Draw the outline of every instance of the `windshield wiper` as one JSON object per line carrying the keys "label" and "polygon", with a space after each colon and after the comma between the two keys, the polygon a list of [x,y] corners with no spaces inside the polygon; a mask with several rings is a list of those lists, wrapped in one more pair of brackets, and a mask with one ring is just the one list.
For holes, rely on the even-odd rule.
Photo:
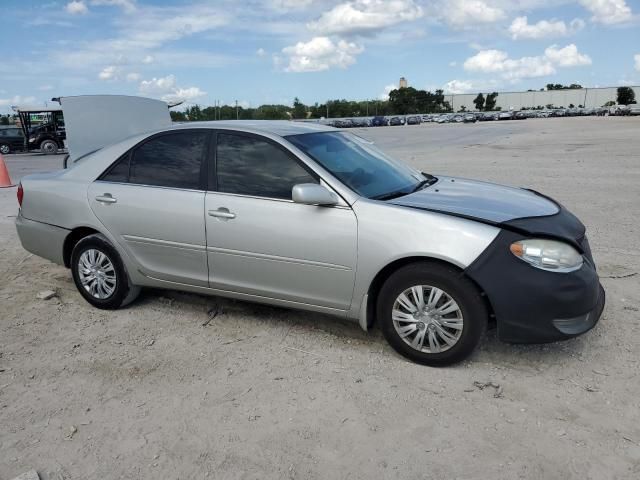
{"label": "windshield wiper", "polygon": [[373,197],[372,198],[372,199],[377,200],[388,200],[400,197],[406,195],[407,195],[412,192],[405,190],[407,189],[404,189],[400,190],[394,191]]}
{"label": "windshield wiper", "polygon": [[421,181],[417,184],[416,184],[411,193],[413,193],[422,189],[426,186],[429,186],[436,183],[438,179],[435,177],[429,174],[423,172],[422,174],[425,178],[426,179]]}
{"label": "windshield wiper", "polygon": [[426,179],[417,183],[416,185],[411,192],[412,193],[413,193],[420,190],[424,187],[431,184],[433,182],[430,180],[426,180]]}

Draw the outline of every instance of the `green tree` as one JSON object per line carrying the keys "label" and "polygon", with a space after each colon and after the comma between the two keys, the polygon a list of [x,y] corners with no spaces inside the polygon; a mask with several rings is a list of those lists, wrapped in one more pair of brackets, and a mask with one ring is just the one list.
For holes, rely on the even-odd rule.
{"label": "green tree", "polygon": [[293,104],[293,111],[291,112],[294,119],[306,119],[307,117],[307,109],[306,105],[301,102],[298,97],[295,97]]}
{"label": "green tree", "polygon": [[636,103],[635,98],[635,94],[634,90],[630,87],[618,87],[617,92],[617,103],[621,105],[627,105]]}
{"label": "green tree", "polygon": [[580,89],[584,88],[581,85],[577,84],[570,84],[569,86],[565,86],[561,84],[551,84],[551,83],[546,85],[546,89],[549,90],[559,90],[576,89]]}
{"label": "green tree", "polygon": [[180,111],[170,111],[171,120],[174,122],[182,122],[187,121],[187,118],[184,112]]}
{"label": "green tree", "polygon": [[0,125],[9,125],[9,117],[7,116],[2,115],[1,117],[0,115]]}
{"label": "green tree", "polygon": [[482,93],[479,93],[475,99],[474,102],[475,106],[478,111],[482,111],[484,107],[485,103],[485,99]]}
{"label": "green tree", "polygon": [[498,96],[498,92],[494,92],[492,93],[487,95],[485,103],[485,110],[487,111],[491,111],[496,109],[496,100]]}

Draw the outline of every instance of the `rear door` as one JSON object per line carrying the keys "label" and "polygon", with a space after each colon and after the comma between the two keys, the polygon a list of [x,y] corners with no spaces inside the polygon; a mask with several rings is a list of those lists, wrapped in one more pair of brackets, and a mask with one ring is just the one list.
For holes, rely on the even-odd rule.
{"label": "rear door", "polygon": [[238,132],[220,131],[216,134],[215,167],[205,201],[207,245],[211,287],[254,295],[345,310],[351,305],[357,255],[357,220],[349,206],[324,207],[294,203],[291,198],[294,184],[322,182],[319,178],[288,150],[278,143],[261,136]]}
{"label": "rear door", "polygon": [[210,136],[210,130],[195,129],[170,131],[150,137],[119,159],[96,181],[89,187],[88,195],[92,210],[125,250],[138,262],[144,275],[163,280],[201,286],[208,286],[208,275],[204,218],[204,207],[206,176],[206,158]]}

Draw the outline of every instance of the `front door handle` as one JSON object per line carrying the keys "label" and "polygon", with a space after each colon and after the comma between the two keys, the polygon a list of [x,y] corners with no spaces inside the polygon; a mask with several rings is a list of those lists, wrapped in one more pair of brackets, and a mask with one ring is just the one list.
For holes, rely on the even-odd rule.
{"label": "front door handle", "polygon": [[102,203],[112,204],[117,202],[117,199],[112,196],[111,194],[107,193],[104,194],[100,196],[95,196],[95,200]]}
{"label": "front door handle", "polygon": [[222,207],[215,210],[208,210],[208,215],[214,217],[226,220],[234,219],[236,217],[235,213],[230,212],[227,208]]}

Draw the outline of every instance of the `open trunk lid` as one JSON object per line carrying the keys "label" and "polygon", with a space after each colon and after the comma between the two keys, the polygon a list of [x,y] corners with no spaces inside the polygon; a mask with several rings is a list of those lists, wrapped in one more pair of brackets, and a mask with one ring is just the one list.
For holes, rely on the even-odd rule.
{"label": "open trunk lid", "polygon": [[80,96],[60,97],[66,129],[68,151],[71,159],[74,160],[86,154],[138,134],[164,128],[172,125],[167,103],[163,101],[140,97],[115,95],[88,95]]}

